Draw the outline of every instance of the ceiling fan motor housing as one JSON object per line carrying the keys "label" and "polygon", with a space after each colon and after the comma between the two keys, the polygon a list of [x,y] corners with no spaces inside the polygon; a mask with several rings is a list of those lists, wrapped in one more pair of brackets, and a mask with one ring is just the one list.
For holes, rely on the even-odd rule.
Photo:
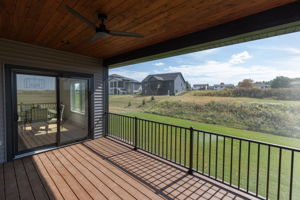
{"label": "ceiling fan motor housing", "polygon": [[98,19],[102,21],[100,22],[103,23],[106,21],[108,20],[106,19],[108,19],[106,14],[100,13],[98,15]]}

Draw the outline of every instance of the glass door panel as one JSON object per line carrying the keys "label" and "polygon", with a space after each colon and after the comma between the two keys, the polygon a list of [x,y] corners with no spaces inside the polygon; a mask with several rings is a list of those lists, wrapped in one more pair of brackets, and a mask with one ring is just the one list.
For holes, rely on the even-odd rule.
{"label": "glass door panel", "polygon": [[35,75],[21,74],[16,74],[16,80],[17,112],[18,117],[17,124],[17,146],[18,152],[29,151],[27,150],[33,149],[44,146],[52,145],[56,144],[57,138],[57,109],[56,86],[56,77]]}
{"label": "glass door panel", "polygon": [[59,78],[60,90],[60,144],[68,143],[84,139],[88,137],[88,80],[84,79],[66,78]]}

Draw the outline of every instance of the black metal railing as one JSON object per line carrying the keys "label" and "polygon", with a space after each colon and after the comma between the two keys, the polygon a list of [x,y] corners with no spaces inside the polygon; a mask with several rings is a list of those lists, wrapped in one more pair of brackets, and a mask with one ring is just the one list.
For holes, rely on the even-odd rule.
{"label": "black metal railing", "polygon": [[188,173],[197,172],[262,199],[286,199],[295,200],[300,199],[300,149],[293,148],[242,138],[221,134],[208,132],[201,130],[164,123],[117,114],[108,113],[108,136],[115,138],[135,147],[133,148],[143,150],[160,157],[187,168]]}

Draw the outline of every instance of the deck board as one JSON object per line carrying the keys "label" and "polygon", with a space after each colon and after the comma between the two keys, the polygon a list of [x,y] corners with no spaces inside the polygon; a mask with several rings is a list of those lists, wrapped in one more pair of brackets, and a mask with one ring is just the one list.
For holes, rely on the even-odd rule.
{"label": "deck board", "polygon": [[64,199],[62,195],[55,184],[53,180],[49,174],[41,161],[38,156],[39,155],[36,155],[31,158],[33,158],[32,161],[34,163],[35,167],[36,170],[39,175],[40,178],[41,176],[41,180],[50,199],[55,199],[62,200]]}
{"label": "deck board", "polygon": [[30,182],[32,187],[31,188],[34,195],[35,199],[50,199],[50,198],[45,190],[45,188],[42,183],[38,174],[36,171],[34,166],[31,160],[31,158],[24,158],[23,161],[24,167],[28,176],[29,182]]}
{"label": "deck board", "polygon": [[58,151],[54,151],[54,154],[64,166],[65,168],[69,170],[69,171],[72,175],[82,186],[91,196],[94,199],[96,199],[100,197],[101,196],[103,196],[97,188],[97,185],[94,185],[88,180],[92,177],[86,177],[71,163]]}
{"label": "deck board", "polygon": [[55,184],[60,191],[64,198],[67,199],[73,200],[74,199],[78,199],[74,192],[72,190],[69,186],[64,179],[64,177],[59,174],[59,173],[52,164],[51,162],[46,155],[47,154],[40,154],[38,155],[43,164],[53,180]]}
{"label": "deck board", "polygon": [[13,162],[14,164],[14,166],[16,177],[17,182],[20,196],[20,199],[28,200],[30,199],[34,199],[34,195],[33,195],[30,183],[24,167],[23,165],[23,161],[19,159]]}
{"label": "deck board", "polygon": [[5,188],[5,192],[6,200],[16,200],[20,199],[19,196],[19,192],[16,178],[14,168],[13,162],[9,162],[11,163],[6,163],[4,166],[4,176]]}
{"label": "deck board", "polygon": [[121,195],[129,199],[134,199],[131,195],[127,194],[129,193],[117,184],[109,177],[101,171],[101,165],[94,167],[96,166],[92,164],[93,161],[88,157],[85,161],[83,160],[84,158],[80,156],[74,152],[68,149],[72,156],[78,160],[80,162],[84,162],[88,163],[84,166],[86,167],[93,173],[103,182],[103,186],[107,187],[107,185],[110,185],[108,192],[106,195],[106,199],[110,197],[110,195],[116,196],[121,199]]}
{"label": "deck board", "polygon": [[68,146],[44,153],[42,153],[0,165],[0,199],[60,199],[68,200],[79,199],[100,199],[113,199],[115,200],[126,199],[150,200],[175,199],[255,199],[250,196],[227,186],[216,182],[200,175],[188,175],[184,169],[169,162],[148,154],[142,151],[135,151],[130,147],[126,145],[109,138],[99,138],[99,139]]}

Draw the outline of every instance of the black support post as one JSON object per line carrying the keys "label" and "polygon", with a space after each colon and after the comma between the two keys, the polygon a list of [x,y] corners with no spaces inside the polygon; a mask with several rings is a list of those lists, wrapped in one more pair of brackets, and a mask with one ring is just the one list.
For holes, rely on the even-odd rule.
{"label": "black support post", "polygon": [[135,124],[134,139],[134,150],[137,150],[137,146],[138,136],[138,118],[136,117],[134,118],[135,120],[134,119],[135,123],[133,124]]}
{"label": "black support post", "polygon": [[194,130],[191,126],[190,129],[190,141],[189,145],[190,145],[189,162],[189,167],[188,174],[193,174],[193,134]]}

